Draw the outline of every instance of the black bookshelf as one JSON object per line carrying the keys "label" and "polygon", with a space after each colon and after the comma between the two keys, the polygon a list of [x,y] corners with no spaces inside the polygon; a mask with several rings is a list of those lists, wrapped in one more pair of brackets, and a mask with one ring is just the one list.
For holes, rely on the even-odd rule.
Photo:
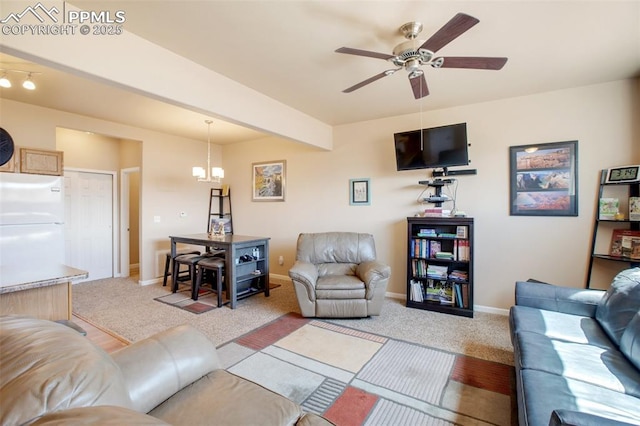
{"label": "black bookshelf", "polygon": [[407,238],[407,307],[469,317],[473,317],[473,238],[474,218],[424,217],[408,217],[407,222],[408,227]]}

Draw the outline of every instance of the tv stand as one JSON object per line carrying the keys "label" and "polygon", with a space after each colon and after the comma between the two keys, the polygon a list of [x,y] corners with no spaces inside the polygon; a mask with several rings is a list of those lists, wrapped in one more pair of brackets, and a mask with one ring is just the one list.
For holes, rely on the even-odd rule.
{"label": "tv stand", "polygon": [[[435,204],[436,207],[441,207],[444,201],[448,201],[448,199],[442,196],[442,188],[444,185],[452,183],[452,180],[448,179],[436,179],[429,181],[430,180],[419,181],[419,184],[424,185],[435,188],[435,192],[434,196],[430,197],[425,201]],[[434,201],[429,201],[429,199],[432,200]]]}

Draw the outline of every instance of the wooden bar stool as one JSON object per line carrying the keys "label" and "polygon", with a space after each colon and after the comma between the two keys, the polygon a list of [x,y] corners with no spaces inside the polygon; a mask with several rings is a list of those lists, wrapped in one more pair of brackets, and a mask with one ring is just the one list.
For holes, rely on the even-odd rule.
{"label": "wooden bar stool", "polygon": [[[184,254],[177,256],[173,259],[172,268],[179,273],[181,265],[185,265],[187,266],[191,283],[192,289],[195,283],[196,271],[195,267],[197,262],[206,256],[199,254],[191,253],[193,254]],[[172,292],[176,293],[178,289],[178,280],[176,274],[176,280],[172,282]]]}
{"label": "wooden bar stool", "polygon": [[[171,251],[166,251],[166,257],[164,271],[163,286],[167,286],[167,280],[170,273],[170,266],[173,263],[171,257]],[[176,256],[186,254],[200,254],[200,251],[191,249],[183,249],[178,251],[177,249]],[[178,276],[180,276],[180,272],[178,269]]]}
{"label": "wooden bar stool", "polygon": [[206,270],[212,271],[214,275],[214,283],[211,284],[213,288],[215,282],[215,288],[217,295],[217,303],[218,307],[222,307],[222,279],[224,272],[225,259],[218,257],[204,257],[196,263],[196,277],[195,284],[193,288],[192,297],[193,300],[197,300],[199,295],[199,289],[201,285],[203,276]]}

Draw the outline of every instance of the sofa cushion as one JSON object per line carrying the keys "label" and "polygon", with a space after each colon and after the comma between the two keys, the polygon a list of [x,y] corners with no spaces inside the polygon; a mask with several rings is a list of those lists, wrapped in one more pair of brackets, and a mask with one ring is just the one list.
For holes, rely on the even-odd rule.
{"label": "sofa cushion", "polygon": [[621,338],[620,349],[622,353],[626,355],[629,360],[640,370],[640,312],[638,312],[628,324]]}
{"label": "sofa cushion", "polygon": [[635,424],[640,417],[640,406],[638,398],[588,383],[537,370],[524,369],[519,371],[518,385],[521,386],[519,397],[526,410],[519,409],[520,425],[549,425],[551,415],[554,410],[573,410]]}
{"label": "sofa cushion", "polygon": [[149,414],[171,424],[198,425],[293,425],[303,414],[300,406],[292,401],[255,383],[248,381],[223,370],[217,370],[186,387],[150,412]]}
{"label": "sofa cushion", "polygon": [[519,332],[524,331],[536,333],[555,339],[578,343],[589,344],[605,348],[611,348],[612,342],[594,318],[538,309],[525,306],[513,306],[510,311],[510,330],[512,334],[512,339]]}
{"label": "sofa cushion", "polygon": [[519,350],[515,353],[520,357],[517,361],[521,368],[538,370],[579,380],[616,391],[626,393],[640,398],[640,374],[623,354],[615,348],[603,348],[591,345],[550,339],[544,335],[526,332],[519,332],[516,337]]}
{"label": "sofa cushion", "polygon": [[640,309],[640,268],[635,268],[622,271],[616,276],[604,296],[599,303],[596,312],[596,318],[609,336],[616,344],[620,345],[620,339],[627,325],[633,317]]}
{"label": "sofa cushion", "polygon": [[301,260],[315,264],[326,263],[347,263],[358,264],[365,261],[376,260],[376,253],[374,240],[372,235],[363,233],[345,232],[328,232],[326,233],[301,233],[298,238],[296,260]]}
{"label": "sofa cushion", "polygon": [[50,321],[18,316],[2,316],[0,320],[0,346],[2,350],[2,356],[0,372],[0,408],[0,424],[21,424],[30,422],[46,413],[72,408],[97,405],[112,405],[133,408],[121,372],[109,355],[75,330],[64,325]]}

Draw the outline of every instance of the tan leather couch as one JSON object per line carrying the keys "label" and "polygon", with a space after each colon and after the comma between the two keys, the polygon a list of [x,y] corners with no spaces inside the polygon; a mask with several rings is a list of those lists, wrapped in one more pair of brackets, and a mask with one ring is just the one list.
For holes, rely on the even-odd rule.
{"label": "tan leather couch", "polygon": [[328,232],[326,233],[303,233],[299,235],[297,242],[296,262],[288,273],[292,280],[302,315],[306,317],[331,317],[335,318],[364,317],[380,314],[382,307],[390,274],[390,267],[376,260],[376,250],[373,236],[365,233],[341,232]]}
{"label": "tan leather couch", "polygon": [[179,326],[128,346],[110,356],[72,328],[53,322],[18,316],[1,316],[0,321],[0,424],[5,425],[78,425],[82,424],[121,425],[310,425],[331,425],[328,421],[317,415],[303,412],[300,406],[284,397],[223,370],[214,345],[201,333],[191,326]]}

